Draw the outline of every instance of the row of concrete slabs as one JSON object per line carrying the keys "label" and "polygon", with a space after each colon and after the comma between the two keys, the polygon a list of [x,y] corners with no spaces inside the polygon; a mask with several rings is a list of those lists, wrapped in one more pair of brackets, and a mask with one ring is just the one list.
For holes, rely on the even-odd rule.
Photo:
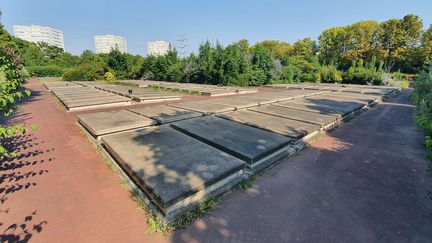
{"label": "row of concrete slabs", "polygon": [[[142,129],[119,132],[101,136],[100,143],[105,150],[127,174],[132,181],[143,190],[160,211],[164,217],[170,218],[174,217],[185,209],[203,200],[206,196],[219,194],[232,187],[245,178],[245,167],[256,168],[266,165],[270,162],[274,162],[294,151],[288,145],[292,142],[291,138],[283,136],[213,116],[207,116],[178,121],[168,125],[152,126]],[[114,114],[105,114],[106,119],[112,118]],[[86,127],[89,132],[95,132],[90,130]],[[80,123],[84,125],[90,123]]]}
{"label": "row of concrete slabs", "polygon": [[299,84],[278,84],[268,85],[267,87],[287,89],[314,90],[338,91],[343,92],[358,93],[372,95],[387,95],[399,89],[399,88],[389,86],[367,85],[363,85],[341,84],[332,84],[324,83],[326,84],[319,83],[321,84],[309,83],[301,83]]}
{"label": "row of concrete slabs", "polygon": [[58,100],[65,106],[67,110],[71,111],[75,111],[108,107],[128,105],[130,103],[131,99],[124,97],[97,90],[91,87],[85,87],[81,85],[69,82],[60,82],[63,84],[58,84],[52,85],[50,82],[45,85]]}
{"label": "row of concrete slabs", "polygon": [[95,88],[127,97],[128,97],[136,101],[150,103],[148,102],[153,102],[172,101],[181,99],[180,95],[164,93],[152,91],[143,88],[118,85],[96,85]]}
{"label": "row of concrete slabs", "polygon": [[[358,94],[354,97],[336,92],[315,93],[311,96],[304,96],[311,93],[310,89],[299,97],[280,101],[280,95],[275,102],[260,105],[258,99],[254,100],[252,96],[232,96],[234,102],[230,104],[226,98],[177,104],[143,107],[120,111],[79,115],[77,120],[87,132],[99,139],[99,144],[107,156],[112,159],[127,176],[131,183],[143,191],[163,218],[170,220],[200,202],[208,195],[214,196],[224,192],[248,176],[266,167],[295,152],[303,140],[332,127],[347,113],[352,112],[368,105],[372,96]],[[288,90],[284,95],[292,95],[296,93]],[[315,110],[310,108],[311,105],[322,107]]]}

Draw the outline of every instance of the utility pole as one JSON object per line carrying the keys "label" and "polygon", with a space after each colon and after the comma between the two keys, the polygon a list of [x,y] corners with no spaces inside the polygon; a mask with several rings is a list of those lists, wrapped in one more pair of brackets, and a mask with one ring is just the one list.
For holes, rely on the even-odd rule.
{"label": "utility pole", "polygon": [[181,34],[178,39],[179,40],[177,40],[179,44],[178,45],[178,52],[181,57],[185,57],[187,53],[186,54],[187,50],[187,42],[188,40],[185,34]]}

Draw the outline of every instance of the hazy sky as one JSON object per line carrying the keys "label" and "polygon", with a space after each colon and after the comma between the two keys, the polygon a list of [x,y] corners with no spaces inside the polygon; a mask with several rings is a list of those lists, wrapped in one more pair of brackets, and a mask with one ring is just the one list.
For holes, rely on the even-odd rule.
{"label": "hazy sky", "polygon": [[77,55],[86,49],[94,50],[93,36],[103,34],[121,35],[127,39],[128,51],[133,54],[146,54],[146,41],[157,40],[164,40],[172,42],[174,46],[178,45],[179,36],[185,34],[189,51],[196,51],[200,43],[205,40],[216,41],[226,44],[245,38],[252,44],[259,41],[272,39],[292,42],[305,37],[317,38],[322,30],[330,27],[347,25],[362,20],[375,20],[382,21],[392,18],[400,18],[407,14],[412,13],[419,15],[423,19],[426,29],[432,22],[432,0],[426,0],[337,0],[317,1],[307,0],[287,1],[229,0],[206,1],[190,0],[177,1],[99,0],[72,0],[68,1],[56,0],[0,0],[0,8],[3,12],[2,21],[8,31],[12,33],[12,25],[26,25],[35,24],[53,27],[63,31],[65,42],[65,50]]}

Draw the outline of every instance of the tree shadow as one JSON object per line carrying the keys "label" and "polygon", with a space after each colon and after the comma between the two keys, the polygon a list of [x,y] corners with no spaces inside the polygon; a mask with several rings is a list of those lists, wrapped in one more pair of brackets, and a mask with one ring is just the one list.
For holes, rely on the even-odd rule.
{"label": "tree shadow", "polygon": [[[54,157],[49,155],[56,149],[53,148],[49,149],[43,148],[45,141],[40,141],[38,137],[33,134],[25,134],[5,139],[4,145],[7,150],[17,152],[16,157],[5,158],[0,161],[0,214],[7,214],[14,211],[13,202],[9,202],[9,197],[17,193],[24,193],[37,186],[35,179],[50,172],[41,165],[55,161]],[[27,242],[36,234],[40,233],[48,221],[42,220],[38,222],[34,222],[34,218],[36,217],[37,211],[23,217],[22,221],[13,223],[6,227],[6,222],[0,219],[0,228],[6,228],[0,234],[0,242]]]}
{"label": "tree shadow", "polygon": [[42,233],[43,228],[47,223],[47,221],[41,221],[38,223],[33,222],[35,217],[37,216],[37,211],[35,211],[30,214],[26,216],[19,222],[9,225],[0,235],[0,242],[11,242],[24,243],[28,242],[32,238],[34,234]]}

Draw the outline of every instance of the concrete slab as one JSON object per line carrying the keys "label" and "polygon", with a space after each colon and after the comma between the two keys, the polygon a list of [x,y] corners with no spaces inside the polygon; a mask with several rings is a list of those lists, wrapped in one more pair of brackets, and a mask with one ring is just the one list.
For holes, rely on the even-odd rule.
{"label": "concrete slab", "polygon": [[340,100],[343,99],[348,101],[359,102],[364,104],[368,104],[378,100],[380,99],[380,96],[369,95],[353,93],[341,92],[333,92],[328,94],[322,95],[336,100]]}
{"label": "concrete slab", "polygon": [[217,115],[218,116],[227,119],[231,120],[256,127],[273,132],[285,135],[297,139],[314,132],[320,130],[321,127],[319,125],[308,123],[298,121],[275,116],[265,114],[261,114],[256,112],[245,110],[236,111]]}
{"label": "concrete slab", "polygon": [[146,193],[165,215],[169,213],[169,208],[179,204],[184,207],[192,200],[186,200],[193,196],[199,200],[204,198],[207,193],[206,189],[228,177],[239,173],[245,165],[243,161],[208,145],[165,125],[115,134],[102,137],[104,147],[140,188]]}
{"label": "concrete slab", "polygon": [[206,96],[217,96],[232,95],[236,93],[236,91],[235,90],[229,91],[231,90],[211,90],[209,91],[199,91],[200,94]]}
{"label": "concrete slab", "polygon": [[109,107],[128,105],[130,103],[130,99],[123,97],[110,97],[112,98],[100,99],[91,99],[75,101],[62,101],[62,102],[66,107],[68,110],[73,111],[84,110],[100,108]]}
{"label": "concrete slab", "polygon": [[94,102],[98,102],[100,101],[102,103],[107,102],[105,103],[116,101],[128,101],[131,99],[119,96],[106,96],[104,97],[93,97],[74,99],[61,99],[62,102],[68,105],[74,105],[80,103],[86,103],[86,102],[90,103]]}
{"label": "concrete slab", "polygon": [[107,95],[102,93],[89,93],[91,94],[74,95],[65,95],[57,96],[63,100],[72,100],[87,99],[96,98],[107,97]]}
{"label": "concrete slab", "polygon": [[207,116],[173,123],[172,122],[171,127],[217,148],[243,160],[251,165],[285,146],[290,143],[292,139],[284,136],[269,132],[249,126],[240,124],[236,122],[212,116]]}
{"label": "concrete slab", "polygon": [[163,124],[176,121],[197,117],[202,116],[202,114],[198,112],[195,112],[178,108],[172,107],[165,105],[159,105],[157,106],[153,106],[130,109],[128,110],[132,112],[151,118],[157,121],[158,124]]}
{"label": "concrete slab", "polygon": [[81,114],[77,115],[79,123],[96,138],[102,135],[140,128],[148,126],[155,124],[153,120],[136,114],[125,110],[114,110],[116,111],[101,112],[85,114]]}
{"label": "concrete slab", "polygon": [[311,123],[317,124],[324,128],[327,125],[336,122],[338,117],[336,116],[322,114],[293,109],[279,106],[270,105],[268,106],[264,106],[251,108],[247,109],[249,110],[270,115],[277,116],[294,120]]}
{"label": "concrete slab", "polygon": [[250,107],[259,106],[262,99],[258,99],[254,97],[250,96],[232,96],[232,97],[217,99],[209,100],[208,102],[215,104],[223,105],[228,106],[232,106],[236,108],[237,109],[242,109]]}
{"label": "concrete slab", "polygon": [[193,102],[188,102],[176,104],[169,105],[169,106],[199,112],[205,115],[207,115],[225,112],[231,111],[235,110],[235,107],[231,106],[227,106],[215,104],[211,103],[207,101],[195,101]]}
{"label": "concrete slab", "polygon": [[292,100],[277,103],[274,105],[285,107],[313,112],[334,115],[339,117],[343,117],[356,110],[364,106],[365,105],[360,103],[354,102],[340,101],[332,100],[332,99],[319,96],[310,97]]}

